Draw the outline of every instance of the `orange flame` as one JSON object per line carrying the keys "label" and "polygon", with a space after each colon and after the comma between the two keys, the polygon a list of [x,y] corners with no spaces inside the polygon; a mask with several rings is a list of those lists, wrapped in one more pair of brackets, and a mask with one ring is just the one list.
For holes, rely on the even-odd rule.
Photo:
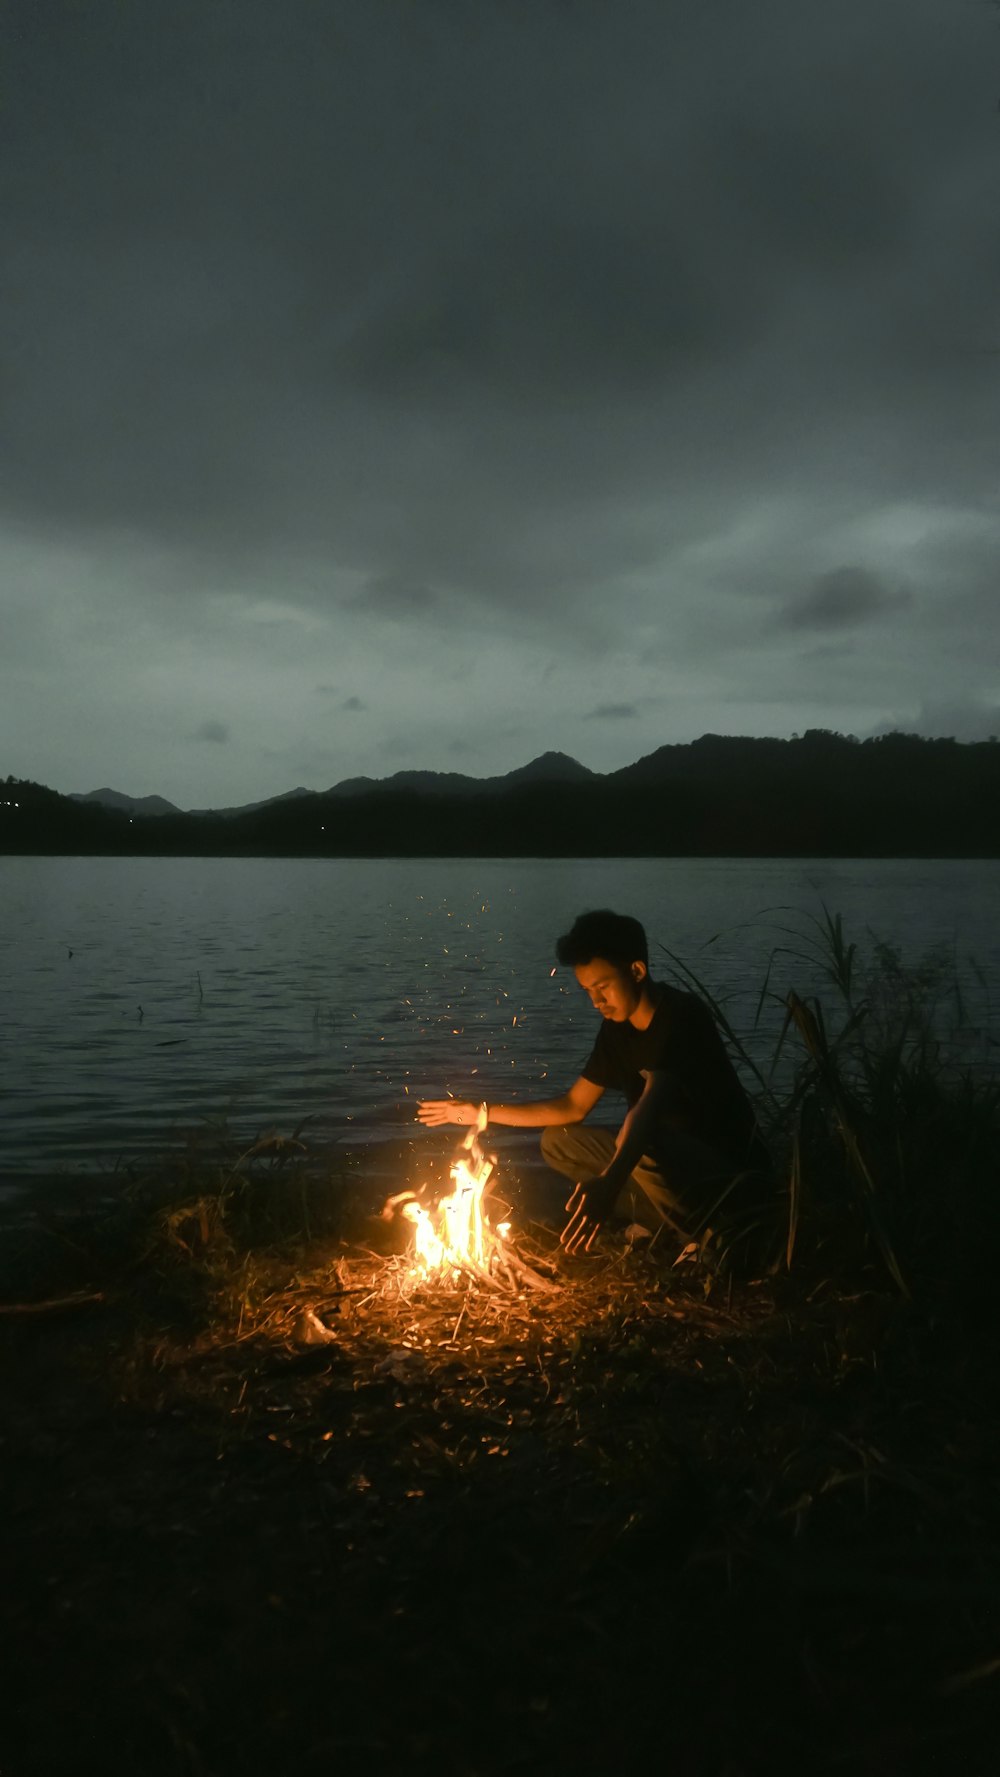
{"label": "orange flame", "polygon": [[484,1155],[478,1140],[486,1125],[485,1111],[480,1111],[476,1126],[470,1129],[462,1144],[465,1153],[449,1169],[454,1189],[431,1210],[414,1200],[404,1203],[401,1213],[415,1226],[414,1255],[416,1268],[428,1277],[463,1271],[487,1278],[499,1243],[506,1238],[511,1224],[503,1222],[492,1228],[482,1202],[495,1163]]}

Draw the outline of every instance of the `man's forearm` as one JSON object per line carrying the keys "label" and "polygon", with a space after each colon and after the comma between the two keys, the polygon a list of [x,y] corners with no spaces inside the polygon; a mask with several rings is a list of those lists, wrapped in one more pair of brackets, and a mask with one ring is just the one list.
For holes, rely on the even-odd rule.
{"label": "man's forearm", "polygon": [[562,1098],[518,1104],[495,1104],[491,1101],[488,1106],[488,1117],[491,1124],[513,1127],[535,1128],[559,1125],[581,1121],[582,1115],[569,1096]]}
{"label": "man's forearm", "polygon": [[614,1156],[605,1169],[605,1175],[623,1185],[647,1149],[656,1121],[654,1105],[640,1100],[628,1111],[617,1136]]}

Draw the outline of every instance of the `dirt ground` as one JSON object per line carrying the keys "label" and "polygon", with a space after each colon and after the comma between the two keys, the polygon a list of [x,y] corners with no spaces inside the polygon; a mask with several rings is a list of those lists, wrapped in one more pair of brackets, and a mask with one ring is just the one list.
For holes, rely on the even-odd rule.
{"label": "dirt ground", "polygon": [[795,1303],[775,1281],[705,1292],[704,1279],[624,1248],[620,1238],[591,1261],[550,1261],[553,1290],[515,1303],[454,1289],[402,1286],[396,1261],[347,1243],[317,1243],[246,1311],[183,1332],[162,1294],[135,1292],[41,1313],[3,1315],[4,1697],[0,1729],[2,1777],[47,1777],[84,1770],[217,1777],[239,1772],[435,1773],[435,1777],[667,1769],[686,1777],[815,1772],[993,1774],[1000,1714],[1000,1440],[995,1409],[995,1361],[981,1345],[946,1337],[879,1292]]}

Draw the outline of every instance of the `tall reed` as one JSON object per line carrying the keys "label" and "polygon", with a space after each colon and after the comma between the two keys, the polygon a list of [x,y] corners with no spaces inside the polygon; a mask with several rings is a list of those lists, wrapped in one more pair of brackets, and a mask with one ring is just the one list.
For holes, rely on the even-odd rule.
{"label": "tall reed", "polygon": [[[815,1285],[827,1274],[842,1286],[881,1277],[899,1292],[982,1316],[1000,1257],[1000,1070],[987,981],[971,963],[986,1009],[977,1024],[950,959],[940,949],[909,966],[895,947],[873,937],[866,953],[845,935],[842,918],[825,908],[803,928],[784,925],[770,955],[750,1031],[738,1034],[720,1001],[682,958],[664,948],[673,979],[705,1000],[749,1089],[774,1172],[749,1174],[733,1182],[703,1218],[707,1257],[723,1268],[740,1260],[775,1270],[795,1268]],[[780,1007],[782,1024],[767,1061],[761,1061],[757,1043],[765,1008]]]}

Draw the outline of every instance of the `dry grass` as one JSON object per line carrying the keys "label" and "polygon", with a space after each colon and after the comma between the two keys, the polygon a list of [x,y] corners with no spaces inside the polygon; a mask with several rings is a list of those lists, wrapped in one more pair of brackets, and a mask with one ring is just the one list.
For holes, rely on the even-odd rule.
{"label": "dry grass", "polygon": [[976,1777],[993,1693],[1000,1576],[997,1427],[980,1390],[990,1369],[948,1352],[907,1304],[886,1290],[795,1299],[787,1280],[721,1281],[704,1267],[609,1240],[601,1255],[566,1261],[550,1229],[521,1229],[522,1252],[554,1287],[522,1294],[416,1281],[405,1255],[369,1244],[387,1229],[376,1218],[300,1240],[241,1246],[238,1199],[219,1217],[199,1189],[180,1207],[144,1200],[140,1239],[111,1217],[113,1265],[94,1271],[94,1236],[69,1241],[102,1303],[7,1322],[6,1435],[18,1458],[9,1495],[7,1768],[23,1777],[73,1770],[82,1735],[107,1771],[210,1777],[246,1770],[433,1771],[437,1777],[488,1777],[516,1770],[645,1772],[667,1743],[684,1777],[747,1777],[791,1770],[919,1772],[921,1753]]}

